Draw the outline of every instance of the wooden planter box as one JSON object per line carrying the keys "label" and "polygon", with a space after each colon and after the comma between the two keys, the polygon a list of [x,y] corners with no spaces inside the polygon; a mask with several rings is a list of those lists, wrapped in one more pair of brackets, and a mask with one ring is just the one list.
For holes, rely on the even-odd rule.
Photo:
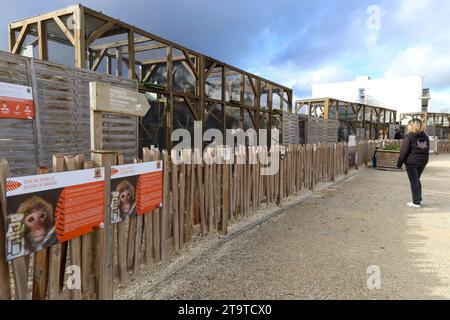
{"label": "wooden planter box", "polygon": [[380,150],[379,149],[376,153],[376,169],[378,170],[391,171],[401,171],[401,169],[398,169],[397,166],[398,158],[399,160],[400,151]]}

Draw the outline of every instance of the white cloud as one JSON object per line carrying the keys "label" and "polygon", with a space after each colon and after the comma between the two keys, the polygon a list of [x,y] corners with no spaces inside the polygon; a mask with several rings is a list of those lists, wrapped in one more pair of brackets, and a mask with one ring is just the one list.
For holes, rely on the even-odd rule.
{"label": "white cloud", "polygon": [[446,46],[436,47],[417,46],[408,48],[398,53],[395,57],[389,64],[386,70],[385,75],[389,77],[393,77],[415,75],[421,75],[425,76],[425,86],[434,87],[437,89],[442,89],[450,84],[450,73],[447,71],[450,70],[450,59],[448,59],[449,50],[444,47]]}
{"label": "white cloud", "polygon": [[429,9],[429,8],[432,3],[430,0],[401,0],[398,8],[399,8],[396,15],[400,22],[404,22],[406,20],[410,20],[412,19],[417,20],[418,16],[425,10]]}
{"label": "white cloud", "polygon": [[429,111],[434,112],[443,112],[450,113],[450,92],[446,91],[436,92],[431,91],[431,99],[429,103]]}

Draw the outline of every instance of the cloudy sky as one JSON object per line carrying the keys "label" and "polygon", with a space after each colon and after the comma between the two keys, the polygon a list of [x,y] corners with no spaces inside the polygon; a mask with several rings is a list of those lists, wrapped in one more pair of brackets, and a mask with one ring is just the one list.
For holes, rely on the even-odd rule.
{"label": "cloudy sky", "polygon": [[[296,97],[309,97],[313,83],[351,80],[360,75],[369,75],[373,78],[418,75],[424,75],[424,86],[432,89],[431,109],[435,111],[450,110],[450,10],[450,2],[441,0],[340,0],[335,1],[315,0],[188,0],[84,0],[83,4],[203,53],[293,88]],[[7,50],[7,24],[12,21],[61,8],[76,3],[76,1],[57,0],[12,0],[0,17],[0,50]],[[380,10],[379,28],[372,11],[367,9],[376,5]]]}

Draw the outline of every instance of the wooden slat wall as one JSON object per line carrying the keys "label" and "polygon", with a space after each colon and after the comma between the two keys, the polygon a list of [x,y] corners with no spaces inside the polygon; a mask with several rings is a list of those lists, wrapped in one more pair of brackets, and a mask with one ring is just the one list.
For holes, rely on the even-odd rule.
{"label": "wooden slat wall", "polygon": [[282,131],[282,141],[283,145],[294,144],[299,144],[300,142],[299,122],[299,118],[297,114],[287,113],[288,112],[283,112]]}
{"label": "wooden slat wall", "polygon": [[[21,175],[34,174],[37,162],[34,124],[32,120],[10,119],[2,119],[0,121],[0,159],[7,159],[9,163],[12,175]],[[30,86],[29,75],[29,65],[27,65],[27,58],[21,56],[4,53],[0,51],[0,82],[5,82],[14,84]]]}
{"label": "wooden slat wall", "polygon": [[[12,175],[25,175],[34,173],[36,166],[41,165],[51,166],[53,154],[83,154],[87,159],[90,155],[89,86],[89,82],[95,81],[109,83],[126,89],[137,90],[137,84],[134,80],[120,79],[82,69],[76,69],[46,61],[34,60],[0,51],[0,81],[5,82],[30,86],[35,88],[35,100],[38,116],[35,120],[0,119],[0,157],[8,160]],[[136,117],[104,114],[104,145],[106,149],[118,151],[124,155],[125,161],[130,162],[137,156],[137,135],[138,125]]]}

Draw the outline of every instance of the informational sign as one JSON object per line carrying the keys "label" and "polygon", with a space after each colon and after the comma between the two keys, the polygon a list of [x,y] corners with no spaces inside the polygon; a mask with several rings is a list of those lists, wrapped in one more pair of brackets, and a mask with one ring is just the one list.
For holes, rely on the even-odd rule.
{"label": "informational sign", "polygon": [[150,108],[150,106],[144,94],[134,91],[123,89],[119,87],[111,86],[108,84],[96,82],[90,82],[90,96],[91,110],[98,111],[120,114],[140,116],[144,116]]}
{"label": "informational sign", "polygon": [[115,223],[126,220],[127,218],[148,213],[162,205],[163,176],[162,167],[162,161],[157,161],[149,162],[125,165],[113,166],[111,169],[111,223]]}
{"label": "informational sign", "polygon": [[11,260],[45,248],[54,245],[57,241],[62,242],[78,237],[93,231],[97,227],[101,227],[104,220],[104,174],[101,168],[12,178],[8,178],[6,182],[7,197],[6,236],[6,249],[7,259]]}
{"label": "informational sign", "polygon": [[31,87],[24,86],[7,83],[0,82],[0,118],[28,119],[35,119],[35,109],[33,100],[33,96]]}
{"label": "informational sign", "polygon": [[352,135],[349,136],[348,147],[356,147],[356,136]]}

